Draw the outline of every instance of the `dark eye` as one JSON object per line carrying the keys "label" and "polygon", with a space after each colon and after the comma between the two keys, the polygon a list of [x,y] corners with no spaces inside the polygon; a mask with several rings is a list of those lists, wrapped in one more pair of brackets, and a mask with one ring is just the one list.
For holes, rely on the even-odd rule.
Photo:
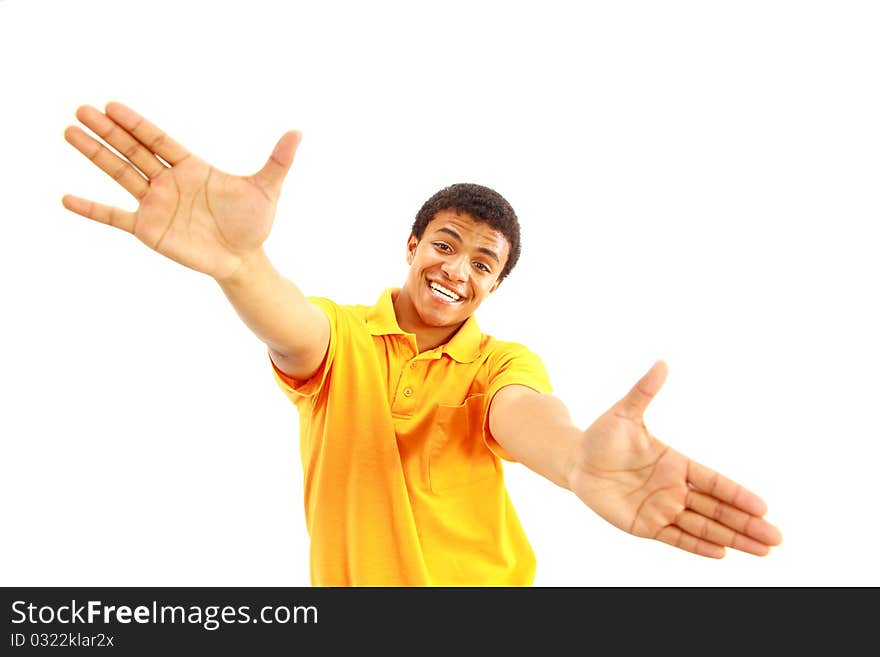
{"label": "dark eye", "polygon": [[476,262],[475,265],[476,266],[486,273],[490,273],[490,269],[484,264],[480,262]]}
{"label": "dark eye", "polygon": [[451,249],[447,244],[437,242],[439,243],[434,243],[435,247],[436,247],[440,250],[446,252],[450,251]]}

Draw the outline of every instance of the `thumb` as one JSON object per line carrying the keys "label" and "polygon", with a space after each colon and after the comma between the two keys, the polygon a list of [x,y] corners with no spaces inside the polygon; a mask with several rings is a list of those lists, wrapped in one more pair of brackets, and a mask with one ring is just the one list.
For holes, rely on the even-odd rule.
{"label": "thumb", "polygon": [[668,373],[668,367],[664,360],[657,360],[649,370],[618,403],[620,411],[627,417],[634,420],[641,419],[648,405],[663,385]]}
{"label": "thumb", "polygon": [[284,179],[292,164],[295,153],[302,139],[302,133],[298,131],[288,131],[280,138],[266,163],[260,171],[256,173],[253,177],[265,190],[270,191],[277,196]]}

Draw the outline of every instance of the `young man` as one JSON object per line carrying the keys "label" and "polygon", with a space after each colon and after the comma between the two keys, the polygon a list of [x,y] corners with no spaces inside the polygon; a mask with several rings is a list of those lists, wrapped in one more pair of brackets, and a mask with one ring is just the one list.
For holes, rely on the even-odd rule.
{"label": "young man", "polygon": [[521,249],[515,211],[492,189],[464,183],[439,190],[419,211],[407,244],[408,275],[401,288],[387,288],[373,306],[341,306],[321,297],[307,297],[275,270],[261,247],[269,234],[281,188],[301,137],[297,131],[284,134],[261,171],[242,178],[215,170],[127,106],[110,102],[103,112],[88,106],[79,107],[76,118],[127,158],[123,160],[78,127],[68,127],[65,138],[140,201],[134,214],[69,195],[62,200],[68,210],[132,233],[151,248],[181,264],[213,277],[248,327],[266,344],[276,380],[298,409],[312,584],[322,586],[530,585],[536,562],[505,489],[500,459],[515,460],[579,497],[589,508],[620,529],[707,557],[722,558],[727,547],[762,556],[782,540],[778,530],[763,519],[767,506],[750,491],[659,442],[646,429],[642,414],[666,378],[666,365],[659,360],[631,391],[585,430],[574,426],[563,403],[553,395],[541,360],[523,346],[482,335],[473,314],[516,264]]}

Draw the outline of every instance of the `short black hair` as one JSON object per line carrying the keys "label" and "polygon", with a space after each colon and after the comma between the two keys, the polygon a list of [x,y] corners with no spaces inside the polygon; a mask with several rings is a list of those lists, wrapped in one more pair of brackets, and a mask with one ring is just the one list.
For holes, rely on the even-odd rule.
{"label": "short black hair", "polygon": [[422,206],[415,218],[412,228],[412,234],[420,241],[428,224],[442,210],[452,210],[469,214],[474,220],[485,223],[502,233],[508,241],[509,247],[508,259],[499,277],[499,281],[508,275],[519,259],[521,247],[520,242],[520,229],[518,219],[511,205],[496,191],[488,187],[472,183],[456,183],[443,188],[432,195]]}

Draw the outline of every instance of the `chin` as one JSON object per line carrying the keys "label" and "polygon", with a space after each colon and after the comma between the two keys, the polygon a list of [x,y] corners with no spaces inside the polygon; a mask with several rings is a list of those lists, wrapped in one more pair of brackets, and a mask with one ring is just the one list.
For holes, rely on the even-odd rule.
{"label": "chin", "polygon": [[422,321],[425,325],[436,328],[448,327],[462,322],[466,318],[460,318],[457,316],[450,313],[424,312],[420,312],[419,314]]}
{"label": "chin", "polygon": [[421,321],[426,325],[436,328],[440,328],[450,326],[461,323],[467,319],[467,315],[460,309],[441,309],[434,307],[434,303],[422,304],[417,310]]}

